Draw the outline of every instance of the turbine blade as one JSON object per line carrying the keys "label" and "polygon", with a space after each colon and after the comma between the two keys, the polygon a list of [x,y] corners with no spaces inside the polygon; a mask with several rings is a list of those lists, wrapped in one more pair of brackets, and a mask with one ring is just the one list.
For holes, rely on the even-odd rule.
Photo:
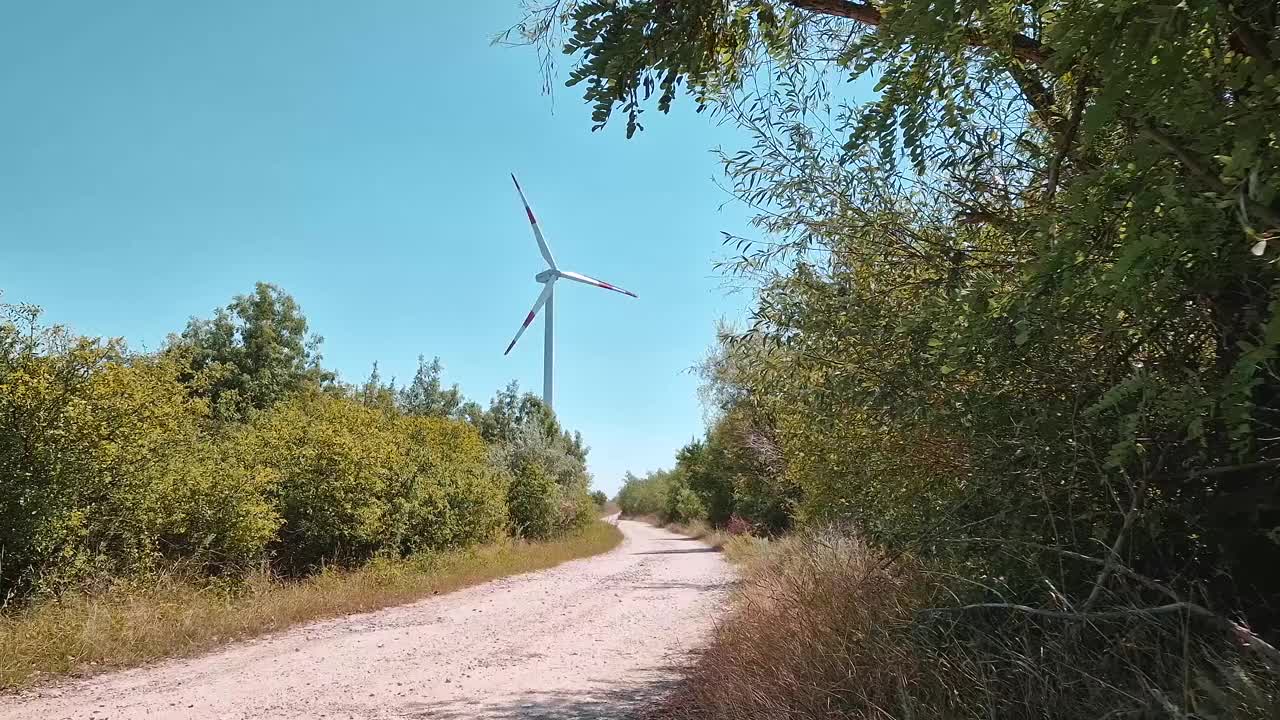
{"label": "turbine blade", "polygon": [[621,293],[634,298],[638,297],[636,294],[629,291],[605,282],[578,273],[565,271],[558,271],[558,276],[586,284]]}
{"label": "turbine blade", "polygon": [[504,352],[504,356],[510,353],[516,343],[534,319],[537,313],[546,303],[552,292],[554,280],[546,284],[520,328]]}
{"label": "turbine blade", "polygon": [[551,269],[558,269],[548,245],[545,240],[540,228],[516,177],[512,173],[512,177],[525,209],[540,251],[545,260]]}

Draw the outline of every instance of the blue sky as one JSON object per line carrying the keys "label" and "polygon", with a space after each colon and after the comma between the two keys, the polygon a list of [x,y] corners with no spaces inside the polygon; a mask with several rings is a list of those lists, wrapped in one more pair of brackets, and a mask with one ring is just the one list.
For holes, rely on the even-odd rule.
{"label": "blue sky", "polygon": [[508,358],[501,354],[540,290],[532,279],[542,264],[507,173],[518,173],[561,266],[632,289],[640,300],[566,282],[557,291],[557,410],[566,424],[583,432],[592,448],[590,464],[597,486],[613,492],[627,468],[638,472],[670,464],[674,450],[703,429],[695,378],[687,372],[711,343],[717,318],[739,316],[745,297],[725,295],[711,262],[721,254],[719,231],[747,232],[747,214],[712,181],[720,172],[710,148],[744,144],[737,131],[695,114],[687,101],[664,118],[651,111],[644,132],[627,142],[621,123],[596,134],[575,90],[562,88],[553,102],[543,94],[533,51],[491,47],[490,37],[519,18],[516,0],[469,2],[302,0],[193,4],[152,1],[8,0],[0,9],[0,285],[6,301],[42,304],[47,318],[86,334],[124,337],[135,347],[156,348],[193,315],[206,316],[260,279],[278,284],[296,297],[324,342],[325,363],[351,382],[363,379],[376,359],[384,376],[411,377],[418,353],[441,356],[449,379],[482,402],[513,377],[529,390],[541,388],[541,322],[535,324]]}

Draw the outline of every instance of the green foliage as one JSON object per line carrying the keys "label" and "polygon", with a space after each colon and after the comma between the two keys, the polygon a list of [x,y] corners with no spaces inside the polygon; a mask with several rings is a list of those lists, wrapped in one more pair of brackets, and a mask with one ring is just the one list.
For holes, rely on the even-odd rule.
{"label": "green foliage", "polygon": [[671,483],[671,471],[654,471],[643,477],[638,477],[629,472],[625,475],[623,484],[616,498],[622,513],[629,516],[659,516],[665,511]]}
{"label": "green foliage", "polygon": [[490,462],[512,479],[508,496],[514,532],[524,537],[545,538],[576,530],[595,520],[594,506],[588,492],[590,480],[585,463],[587,451],[580,434],[564,431],[551,410],[537,397],[529,393],[521,394],[516,383],[512,382],[492,399],[488,410],[481,412],[475,407],[467,413],[471,422],[490,443]]}
{"label": "green foliage", "polygon": [[219,309],[211,320],[192,319],[181,335],[170,336],[168,351],[189,364],[189,382],[201,397],[208,397],[216,417],[231,419],[246,417],[251,411],[266,409],[309,384],[328,382],[334,377],[320,368],[319,346],[323,338],[307,335],[307,321],[292,297],[274,285],[258,282],[252,294],[237,296],[224,308]]}
{"label": "green foliage", "polygon": [[507,498],[513,532],[519,537],[542,539],[553,536],[559,529],[558,489],[555,480],[535,461],[519,468],[510,481]]}
{"label": "green foliage", "polygon": [[119,342],[78,337],[59,327],[41,327],[34,306],[0,306],[0,605],[95,583],[153,579],[177,565],[192,575],[237,577],[267,564],[275,572],[304,575],[331,564],[356,565],[377,557],[401,557],[484,544],[513,529],[524,537],[548,538],[574,532],[595,520],[581,435],[565,432],[546,405],[510,386],[483,412],[473,403],[463,406],[459,389],[440,387],[440,361],[420,362],[415,380],[401,392],[382,380],[377,365],[362,386],[343,385],[320,367],[301,312],[283,290],[260,283],[254,295],[238,297],[211,321],[194,321],[160,353],[132,354]]}
{"label": "green foliage", "polygon": [[603,508],[608,502],[608,497],[604,491],[600,490],[592,491],[589,496],[594,505],[598,508]]}
{"label": "green foliage", "polygon": [[364,384],[359,387],[357,394],[359,401],[366,407],[379,409],[385,412],[394,412],[396,405],[396,392],[393,381],[384,385],[376,360],[369,375]]}
{"label": "green foliage", "polygon": [[[721,423],[763,430],[772,449],[754,455],[761,472],[705,471],[707,450],[689,453],[690,482],[713,514],[766,497],[789,497],[785,513],[802,521],[845,518],[890,548],[938,555],[980,585],[1005,577],[1007,596],[1052,606],[1099,598],[1095,571],[1062,568],[1060,551],[1098,557],[1117,547],[1135,572],[1172,581],[1181,597],[1203,597],[1261,627],[1275,627],[1280,517],[1280,377],[1275,240],[1280,234],[1280,79],[1274,6],[1253,0],[1168,3],[877,2],[637,0],[575,3],[564,19],[574,82],[584,82],[596,125],[618,109],[633,117],[647,77],[670,72],[753,136],[753,146],[723,157],[738,196],[761,211],[756,223],[768,241],[732,237],[728,270],[758,283],[758,301],[748,327],[722,344],[715,383],[734,400],[720,405]],[[730,459],[749,459],[759,445],[725,433]],[[1013,555],[962,538],[999,538],[1024,549]],[[875,78],[874,92],[839,84]]]}
{"label": "green foliage", "polygon": [[[460,413],[476,426],[486,441],[497,446],[527,441],[531,430],[546,441],[556,443],[563,451],[585,465],[588,450],[579,433],[570,433],[561,427],[553,411],[538,397],[530,393],[521,393],[517,382],[513,381],[494,395],[487,410],[482,411],[473,403],[460,409]],[[559,477],[562,484],[568,482],[568,477]],[[556,469],[548,468],[554,474],[558,474]]]}
{"label": "green foliage", "polygon": [[[674,71],[699,104],[709,103],[751,135],[751,146],[721,156],[737,197],[756,210],[760,238],[725,236],[732,255],[721,267],[758,290],[749,322],[723,338],[705,370],[716,420],[703,443],[685,449],[669,482],[685,482],[714,516],[776,517],[805,526],[839,520],[899,562],[926,562],[931,575],[955,579],[936,602],[951,604],[940,624],[915,611],[901,621],[915,639],[938,629],[944,646],[931,648],[925,668],[977,664],[947,682],[984,678],[982,688],[941,687],[942,706],[897,713],[915,716],[1190,716],[1213,711],[1239,648],[1262,665],[1278,657],[1259,639],[1280,629],[1280,363],[1280,23],[1273,1],[1056,2],[778,0],[573,2],[563,26],[597,126],[621,110],[633,131],[646,78]],[[714,696],[732,716],[805,717],[885,712],[927,684],[848,683],[861,659],[826,666],[836,651],[808,655],[835,684],[786,669],[787,689]],[[863,652],[876,636],[860,631],[855,609],[813,624],[814,638],[800,641],[796,624],[775,623],[776,646],[803,652],[853,629],[837,651]],[[724,697],[765,697],[783,705],[812,693],[813,706],[752,713]],[[777,605],[791,615],[849,595],[825,592],[819,598]],[[868,691],[891,690],[863,705],[839,706],[841,694]],[[837,574],[805,571],[796,588],[820,588]],[[630,494],[634,505],[651,489],[638,483]],[[1151,612],[1173,600],[1182,613]],[[1242,703],[1262,717],[1267,701]],[[766,27],[763,6],[781,20]]]}
{"label": "green foliage", "polygon": [[627,137],[631,137],[638,128],[642,104],[657,92],[656,106],[660,112],[667,112],[682,83],[699,98],[700,111],[707,97],[721,87],[740,82],[749,47],[758,34],[776,53],[784,52],[783,24],[771,3],[757,0],[741,3],[729,10],[725,4],[702,0],[667,2],[614,2],[595,0],[576,3],[570,12],[571,34],[564,47],[564,53],[581,53],[581,63],[570,72],[566,85],[586,84],[584,99],[592,104],[593,130],[603,127],[617,106],[627,114]]}
{"label": "green foliage", "polygon": [[457,422],[435,418],[414,418],[393,415],[343,397],[314,393],[284,402],[233,434],[237,455],[254,459],[254,470],[272,477],[271,497],[284,522],[272,547],[282,566],[295,571],[309,571],[324,562],[362,562],[378,554],[406,555],[416,551],[461,546],[492,539],[505,523],[504,505],[505,485],[487,464],[487,449],[475,431]]}
{"label": "green foliage", "polygon": [[690,488],[687,478],[678,473],[668,485],[667,494],[662,516],[667,522],[682,523],[687,523],[706,518],[707,514],[706,508],[699,495]]}
{"label": "green foliage", "polygon": [[528,422],[514,430],[503,441],[492,445],[492,458],[495,465],[516,474],[529,465],[536,465],[560,487],[585,494],[589,483],[589,478],[583,461],[566,435],[562,433],[549,435],[541,422]]}
{"label": "green foliage", "polygon": [[263,479],[240,468],[223,466],[220,451],[199,432],[206,413],[204,401],[192,399],[178,379],[181,369],[170,359],[129,357],[120,345],[76,337],[59,328],[40,328],[35,308],[4,306],[7,317],[0,325],[0,554],[0,597],[60,589],[87,580],[156,567],[166,557],[188,557],[223,568],[257,556],[278,525],[278,518],[259,493]]}
{"label": "green foliage", "polygon": [[421,354],[418,359],[418,367],[411,383],[401,390],[397,398],[399,406],[405,414],[421,416],[453,417],[458,415],[463,402],[462,393],[456,384],[447,389],[442,384],[443,365],[437,356],[429,364]]}

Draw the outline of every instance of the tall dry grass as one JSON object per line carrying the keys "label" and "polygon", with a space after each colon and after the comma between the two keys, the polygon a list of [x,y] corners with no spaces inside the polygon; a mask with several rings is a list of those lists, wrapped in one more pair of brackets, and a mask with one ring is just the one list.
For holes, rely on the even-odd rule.
{"label": "tall dry grass", "polygon": [[724,552],[730,562],[747,562],[761,554],[768,548],[769,540],[752,534],[750,525],[730,523],[727,527],[715,527],[702,520],[679,523],[673,522],[663,524],[658,518],[650,516],[642,519],[673,532],[698,540],[711,547]]}
{"label": "tall dry grass", "polygon": [[752,547],[733,609],[716,630],[711,644],[688,670],[683,683],[653,716],[673,720],[768,720],[856,718],[1280,718],[1280,667],[1211,623],[1201,623],[1195,617],[1114,610],[1084,618],[1042,617],[1014,607],[964,607],[949,577],[908,559],[887,557],[846,532],[827,528]]}
{"label": "tall dry grass", "polygon": [[104,592],[66,596],[0,615],[0,689],[16,688],[56,676],[129,667],[160,658],[193,654],[233,640],[284,629],[301,623],[396,605],[514,574],[538,570],[612,549],[623,537],[616,527],[598,521],[575,535],[544,542],[506,541],[464,550],[422,555],[404,560],[376,560],[357,570],[328,570],[302,581],[282,581],[262,574],[241,584],[221,588],[170,576],[140,586],[118,585]]}

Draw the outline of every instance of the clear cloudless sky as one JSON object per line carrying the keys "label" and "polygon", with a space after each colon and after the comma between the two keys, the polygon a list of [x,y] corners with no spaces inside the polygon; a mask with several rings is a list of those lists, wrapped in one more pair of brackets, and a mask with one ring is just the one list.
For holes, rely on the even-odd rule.
{"label": "clear cloudless sky", "polygon": [[177,3],[158,0],[0,0],[0,285],[4,301],[41,304],[47,319],[85,334],[123,337],[135,348],[156,349],[192,316],[206,316],[261,279],[293,293],[324,343],[325,363],[348,381],[362,381],[376,360],[384,377],[410,378],[419,354],[441,356],[449,380],[483,403],[510,379],[541,392],[542,326],[537,321],[509,357],[501,354],[537,295],[541,260],[507,173],[518,173],[561,266],[632,289],[639,300],[563,281],[557,289],[557,411],[566,425],[584,432],[596,486],[613,493],[623,473],[671,465],[674,450],[704,429],[691,367],[712,343],[716,319],[739,317],[744,297],[726,296],[711,263],[722,254],[719,231],[747,232],[747,213],[714,184],[720,170],[711,148],[743,146],[742,135],[679,102],[669,117],[648,112],[645,131],[627,142],[621,123],[592,134],[588,111],[573,88],[544,97],[533,50],[492,47],[489,38],[520,17],[516,0],[445,3],[416,0],[262,0],[221,3]]}

